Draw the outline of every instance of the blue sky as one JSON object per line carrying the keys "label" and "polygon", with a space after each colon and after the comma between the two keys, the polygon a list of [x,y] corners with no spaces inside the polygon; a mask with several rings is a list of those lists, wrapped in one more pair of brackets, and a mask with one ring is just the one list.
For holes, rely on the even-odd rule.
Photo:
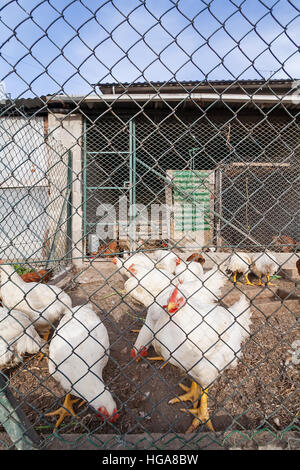
{"label": "blue sky", "polygon": [[14,98],[62,92],[68,94],[88,94],[94,91],[91,85],[96,82],[160,80],[158,81],[179,80],[279,78],[299,78],[300,61],[297,47],[300,28],[300,0],[17,0],[1,0],[0,5],[0,80],[5,82],[6,90]]}

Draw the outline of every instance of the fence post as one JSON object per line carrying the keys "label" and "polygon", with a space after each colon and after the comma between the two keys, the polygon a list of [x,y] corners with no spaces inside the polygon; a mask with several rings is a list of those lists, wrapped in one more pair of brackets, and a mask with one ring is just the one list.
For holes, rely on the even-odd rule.
{"label": "fence post", "polygon": [[15,447],[19,450],[32,450],[38,447],[40,440],[37,434],[33,429],[26,416],[21,409],[19,404],[8,387],[8,379],[5,379],[0,373],[0,421],[11,439]]}

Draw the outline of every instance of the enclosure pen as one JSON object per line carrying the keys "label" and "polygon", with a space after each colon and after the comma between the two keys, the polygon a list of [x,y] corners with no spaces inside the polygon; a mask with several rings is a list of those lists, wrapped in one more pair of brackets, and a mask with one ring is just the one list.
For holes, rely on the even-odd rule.
{"label": "enclosure pen", "polygon": [[98,0],[2,0],[0,14],[0,450],[89,449],[116,451],[131,450],[193,452],[204,449],[299,449],[300,283],[300,147],[299,6],[295,0],[198,0]]}

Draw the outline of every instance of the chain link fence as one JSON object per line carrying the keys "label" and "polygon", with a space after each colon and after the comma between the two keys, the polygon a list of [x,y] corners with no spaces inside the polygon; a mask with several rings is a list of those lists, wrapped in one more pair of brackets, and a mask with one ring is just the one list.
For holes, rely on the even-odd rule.
{"label": "chain link fence", "polygon": [[271,444],[294,448],[299,444],[299,275],[300,212],[298,43],[299,7],[296,1],[198,1],[105,0],[101,1],[12,0],[0,5],[0,206],[1,294],[0,325],[0,447],[23,449],[61,447],[75,449],[91,446],[100,449],[188,449],[254,447]]}

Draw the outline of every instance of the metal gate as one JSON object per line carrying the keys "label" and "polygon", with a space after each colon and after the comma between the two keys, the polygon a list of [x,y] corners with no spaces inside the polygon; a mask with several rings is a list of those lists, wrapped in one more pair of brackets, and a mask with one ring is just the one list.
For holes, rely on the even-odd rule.
{"label": "metal gate", "polygon": [[103,120],[91,124],[89,120],[84,119],[84,131],[83,135],[84,145],[83,163],[84,235],[88,240],[87,251],[91,253],[97,250],[97,244],[116,239],[130,239],[132,244],[133,237],[129,236],[133,213],[127,219],[128,207],[135,205],[135,182],[136,178],[135,167],[135,124],[134,119],[125,120],[120,123],[111,119]]}

